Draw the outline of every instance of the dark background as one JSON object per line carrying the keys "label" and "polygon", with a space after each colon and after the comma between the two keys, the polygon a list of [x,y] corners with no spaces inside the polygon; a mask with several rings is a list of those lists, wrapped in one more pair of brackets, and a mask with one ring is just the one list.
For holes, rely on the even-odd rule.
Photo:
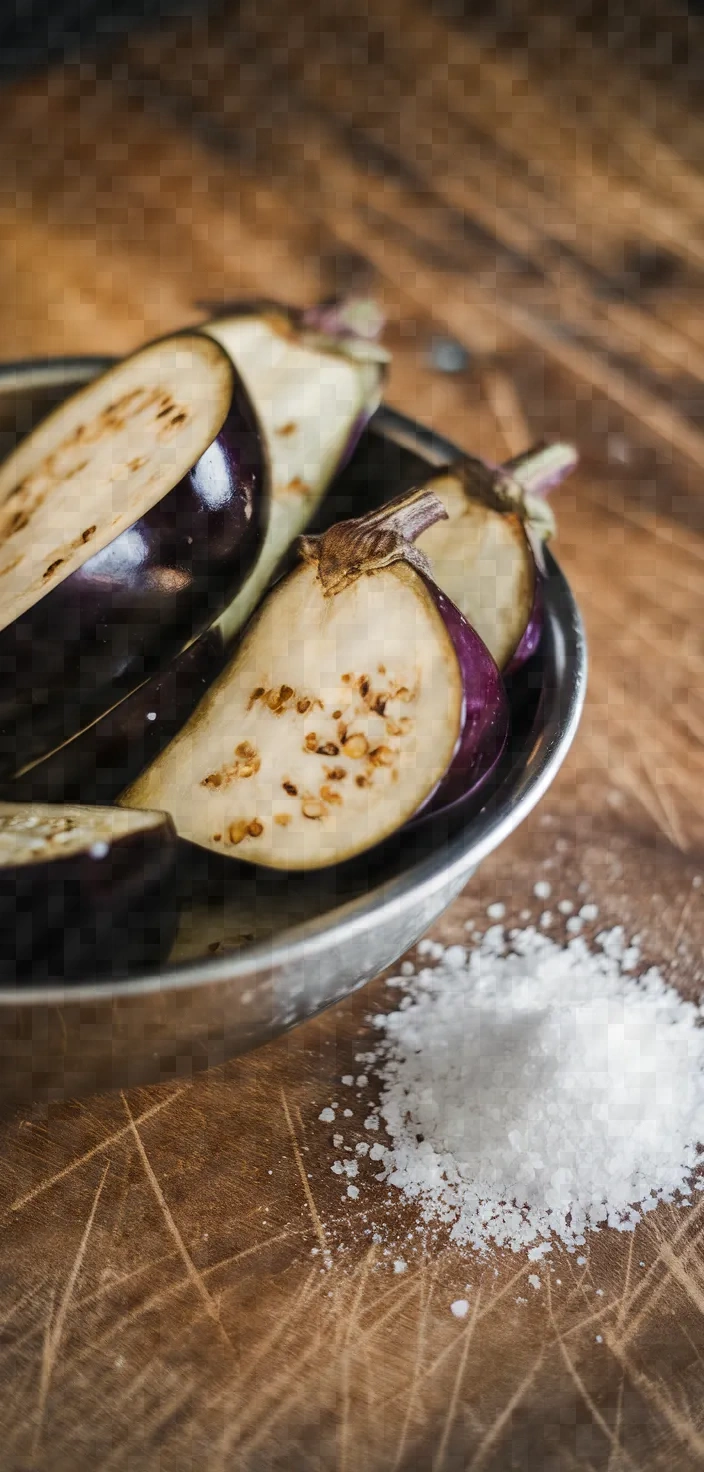
{"label": "dark background", "polygon": [[[11,81],[19,74],[83,51],[104,50],[136,29],[158,25],[181,13],[222,12],[224,6],[216,0],[81,0],[14,0],[0,15],[0,80]],[[652,5],[646,11],[632,0],[593,0],[583,3],[569,5],[545,3],[545,13],[572,14],[579,28],[604,40],[626,59],[636,53],[640,64],[655,71],[674,65],[679,69],[697,65],[696,40],[689,34],[688,13],[704,13],[704,0],[681,0],[680,6],[669,6],[666,13],[654,17]],[[482,16],[503,38],[530,44],[531,17],[521,0],[431,0],[431,7],[459,21],[464,13],[471,14],[474,25]]]}

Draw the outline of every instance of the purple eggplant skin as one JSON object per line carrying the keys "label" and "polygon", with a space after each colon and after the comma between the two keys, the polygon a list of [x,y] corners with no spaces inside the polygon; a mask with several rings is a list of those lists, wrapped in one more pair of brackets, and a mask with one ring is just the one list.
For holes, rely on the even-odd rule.
{"label": "purple eggplant skin", "polygon": [[255,412],[235,369],[231,406],[221,431],[194,467],[158,504],[0,633],[0,774],[7,774],[66,740],[135,686],[212,622],[237,592],[257,558],[266,529],[268,514],[268,465]]}
{"label": "purple eggplant skin", "polygon": [[118,837],[103,855],[101,847],[35,864],[0,865],[0,983],[5,986],[126,976],[131,970],[157,966],[166,958],[175,938],[178,922],[175,878],[179,854],[178,843],[171,819],[165,813],[157,826]]}
{"label": "purple eggplant skin", "polygon": [[470,801],[486,785],[499,764],[507,742],[510,722],[508,701],[500,671],[481,638],[459,610],[431,579],[426,577],[425,581],[450,635],[463,678],[464,705],[458,742],[448,769],[412,819],[410,827],[422,819]]}
{"label": "purple eggplant skin", "polygon": [[6,780],[0,788],[0,798],[9,801],[74,802],[109,804],[155,759],[162,749],[175,737],[222,668],[227,655],[221,631],[216,625],[209,629],[156,673],[78,734],[35,763],[22,769],[12,780]]}
{"label": "purple eggplant skin", "polygon": [[536,563],[534,589],[532,610],[524,632],[519,643],[503,673],[506,678],[516,674],[521,668],[537,651],[541,642],[544,620],[544,600],[542,584],[543,575]]}

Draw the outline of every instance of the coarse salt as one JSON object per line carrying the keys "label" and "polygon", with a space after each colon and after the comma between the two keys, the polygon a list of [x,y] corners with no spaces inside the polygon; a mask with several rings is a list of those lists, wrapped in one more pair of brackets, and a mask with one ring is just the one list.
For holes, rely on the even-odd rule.
{"label": "coarse salt", "polygon": [[469,1304],[468,1299],[456,1299],[450,1306],[450,1310],[454,1317],[459,1319],[463,1318],[467,1315],[469,1308]]}
{"label": "coarse salt", "polygon": [[683,1000],[654,967],[638,978],[633,973],[635,945],[628,945],[622,928],[600,933],[594,950],[578,935],[564,947],[532,927],[506,935],[501,926],[492,926],[460,969],[442,960],[404,983],[405,996],[397,1012],[372,1018],[381,1036],[377,1069],[383,1085],[379,1111],[364,1122],[368,1130],[386,1125],[382,1178],[416,1202],[423,1221],[445,1223],[454,1242],[484,1251],[492,1245],[527,1248],[536,1262],[556,1237],[572,1250],[584,1243],[585,1233],[605,1224],[627,1232],[661,1201],[679,1203],[700,1163],[698,1145],[704,1142],[704,1031],[701,1008]]}

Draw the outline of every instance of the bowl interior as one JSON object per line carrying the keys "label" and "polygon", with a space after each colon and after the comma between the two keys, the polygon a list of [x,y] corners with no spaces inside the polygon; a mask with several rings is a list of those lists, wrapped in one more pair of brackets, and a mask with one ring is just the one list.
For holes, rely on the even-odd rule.
{"label": "bowl interior", "polygon": [[[373,852],[333,869],[309,875],[288,875],[260,869],[192,850],[184,858],[180,877],[181,925],[166,971],[175,980],[184,967],[193,981],[195,965],[203,981],[220,969],[224,956],[243,963],[251,952],[253,965],[260,946],[309,940],[370,908],[389,903],[444,876],[448,895],[462,883],[482,857],[530,810],[556,772],[577,725],[584,687],[585,651],[578,614],[564,578],[552,558],[546,588],[546,629],[540,650],[510,689],[513,716],[510,742],[498,772],[479,809],[452,822],[439,818],[411,832],[401,834]],[[315,530],[379,504],[425,478],[431,468],[449,462],[457,452],[453,445],[388,409],[382,407],[361,440],[348,466],[336,479],[314,523]],[[108,364],[105,359],[72,359],[0,368],[0,455],[4,455],[60,400]]]}

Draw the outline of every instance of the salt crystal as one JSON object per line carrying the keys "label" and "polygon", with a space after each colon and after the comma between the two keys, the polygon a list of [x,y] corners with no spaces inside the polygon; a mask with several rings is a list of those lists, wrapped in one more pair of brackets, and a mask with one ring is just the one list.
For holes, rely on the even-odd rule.
{"label": "salt crystal", "polygon": [[358,1087],[363,1088],[367,1086],[368,1082],[368,1078],[366,1074],[361,1074],[356,1078],[356,1083]]}
{"label": "salt crystal", "polygon": [[463,1318],[467,1315],[469,1308],[469,1303],[467,1299],[456,1299],[450,1306],[450,1310],[454,1317],[459,1319]]}
{"label": "salt crystal", "polygon": [[489,918],[496,921],[502,920],[505,916],[506,912],[506,906],[501,902],[494,902],[488,906],[486,912]]}
{"label": "salt crystal", "polygon": [[369,1146],[367,1142],[361,1141],[356,1146],[356,1153],[361,1156],[366,1156],[369,1151]]}
{"label": "salt crystal", "polygon": [[580,1267],[586,1265],[587,1260],[585,1256],[577,1256],[577,1263]]}
{"label": "salt crystal", "polygon": [[343,1112],[343,1117],[348,1118],[353,1118],[353,1109],[346,1108]]}
{"label": "salt crystal", "polygon": [[528,1281],[533,1288],[537,1291],[539,1290],[541,1285],[541,1281],[537,1274],[530,1274],[528,1277]]}
{"label": "salt crystal", "polygon": [[443,961],[446,966],[453,970],[458,970],[463,968],[466,962],[466,951],[464,946],[456,945],[448,948],[444,953]]}
{"label": "salt crystal", "polygon": [[354,1075],[347,1074],[341,1077],[341,1081],[344,1086],[350,1087],[354,1085]]}
{"label": "salt crystal", "polygon": [[386,1147],[380,1143],[375,1143],[371,1148],[369,1155],[370,1161],[382,1161],[387,1153]]}
{"label": "salt crystal", "polygon": [[531,919],[531,911],[528,909],[523,909],[520,913],[519,917],[521,921],[525,923]]}
{"label": "salt crystal", "polygon": [[407,1271],[407,1263],[402,1259],[395,1259],[393,1266],[394,1274],[400,1275]]}
{"label": "salt crystal", "polygon": [[359,1188],[353,1185],[348,1185],[347,1190],[347,1196],[353,1199],[357,1199],[359,1195]]}
{"label": "salt crystal", "polygon": [[507,935],[499,924],[490,928],[459,969],[442,961],[410,980],[402,1009],[370,1019],[380,1034],[377,1066],[382,1082],[381,1108],[364,1122],[368,1130],[385,1124],[389,1144],[369,1156],[383,1161],[382,1178],[413,1201],[422,1221],[443,1223],[454,1243],[484,1251],[493,1243],[542,1258],[541,1245],[560,1239],[571,1251],[585,1243],[585,1233],[606,1225],[629,1232],[660,1200],[679,1204],[690,1183],[699,1188],[697,1142],[704,1140],[704,1032],[701,1009],[680,997],[655,967],[637,978],[629,969],[635,943],[628,944],[622,926],[599,934],[594,952],[580,935],[564,947],[533,927]]}
{"label": "salt crystal", "polygon": [[325,1107],[318,1116],[319,1121],[326,1123],[330,1123],[335,1122],[336,1117],[334,1111],[329,1107]]}
{"label": "salt crystal", "polygon": [[339,1148],[343,1146],[344,1142],[344,1138],[341,1134],[337,1133],[333,1135],[333,1145],[335,1148]]}
{"label": "salt crystal", "polygon": [[567,932],[571,934],[579,934],[583,927],[583,921],[578,914],[568,919],[566,926]]}
{"label": "salt crystal", "polygon": [[553,922],[553,915],[551,911],[546,911],[541,914],[540,921],[541,927],[545,929],[550,927]]}
{"label": "salt crystal", "polygon": [[570,915],[574,909],[573,903],[569,899],[564,899],[559,901],[557,907],[559,912],[563,915]]}
{"label": "salt crystal", "polygon": [[408,977],[414,975],[415,971],[415,968],[412,962],[406,960],[401,963],[400,972],[403,977]]}
{"label": "salt crystal", "polygon": [[586,922],[592,922],[597,919],[599,912],[599,907],[595,904],[589,903],[583,905],[579,912],[580,917]]}
{"label": "salt crystal", "polygon": [[603,1336],[599,1334],[598,1333],[595,1337],[595,1342],[601,1344],[603,1341]]}
{"label": "salt crystal", "polygon": [[540,880],[534,884],[533,892],[536,897],[542,900],[546,900],[550,898],[552,891],[552,887],[549,881],[545,880]]}

